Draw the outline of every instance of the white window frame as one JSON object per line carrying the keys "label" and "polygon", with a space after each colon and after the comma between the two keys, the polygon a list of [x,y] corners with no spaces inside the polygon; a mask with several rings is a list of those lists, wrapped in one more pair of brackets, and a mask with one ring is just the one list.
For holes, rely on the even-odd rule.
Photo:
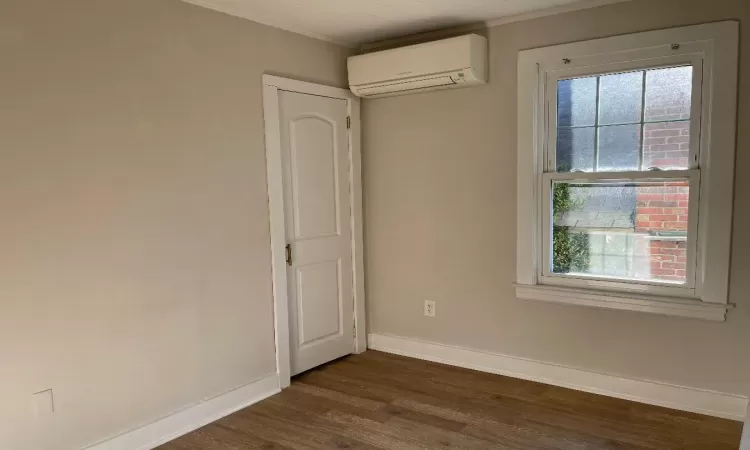
{"label": "white window frame", "polygon": [[[733,306],[728,301],[736,128],[739,23],[735,21],[722,22],[641,33],[522,51],[518,63],[518,108],[517,265],[516,293],[519,298],[654,313],[724,322],[727,310]],[[550,237],[544,225],[550,222],[550,199],[544,196],[543,184],[555,179],[585,180],[597,176],[587,173],[554,174],[554,160],[548,160],[545,150],[556,134],[556,105],[548,94],[547,85],[557,86],[557,80],[581,76],[677,65],[693,65],[694,81],[691,127],[690,170],[650,172],[623,172],[617,174],[617,180],[660,179],[690,179],[690,211],[688,229],[688,251],[687,284],[676,286],[653,283],[624,282],[560,276],[548,271]]]}

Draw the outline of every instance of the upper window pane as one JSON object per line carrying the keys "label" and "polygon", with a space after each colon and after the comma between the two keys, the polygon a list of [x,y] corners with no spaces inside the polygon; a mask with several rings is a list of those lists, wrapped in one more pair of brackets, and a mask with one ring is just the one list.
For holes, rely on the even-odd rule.
{"label": "upper window pane", "polygon": [[641,117],[644,73],[642,71],[600,76],[600,106],[599,125],[624,124],[631,124],[641,122]]}
{"label": "upper window pane", "polygon": [[561,80],[558,84],[558,125],[566,127],[595,126],[597,106],[597,77],[588,77],[565,80]]}
{"label": "upper window pane", "polygon": [[651,70],[646,72],[646,91],[644,120],[648,122],[689,120],[691,118],[692,82],[693,70],[691,66]]}
{"label": "upper window pane", "polygon": [[643,165],[644,169],[656,168],[664,170],[680,170],[689,168],[690,146],[690,121],[666,122],[648,123],[644,124]]}
{"label": "upper window pane", "polygon": [[599,127],[598,148],[598,171],[635,171],[639,170],[639,162],[642,136],[641,125],[611,125]]}
{"label": "upper window pane", "polygon": [[582,171],[594,171],[594,165],[596,143],[595,127],[583,127],[579,128],[560,128],[557,141],[557,172]]}
{"label": "upper window pane", "polygon": [[557,84],[557,131],[554,169],[558,172],[580,171],[607,172],[649,170],[677,170],[690,168],[691,138],[690,134],[693,81],[693,66],[678,66],[561,80]]}

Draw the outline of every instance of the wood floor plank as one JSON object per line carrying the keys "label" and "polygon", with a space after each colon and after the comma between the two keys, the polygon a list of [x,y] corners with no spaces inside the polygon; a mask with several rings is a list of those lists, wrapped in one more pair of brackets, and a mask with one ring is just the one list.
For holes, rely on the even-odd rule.
{"label": "wood floor plank", "polygon": [[306,384],[303,382],[298,382],[289,388],[307,394],[332,400],[350,405],[354,407],[360,408],[372,411],[376,411],[380,409],[384,406],[384,402],[358,397],[341,393],[334,390],[323,388],[313,385]]}
{"label": "wood floor plank", "polygon": [[290,450],[290,448],[282,445],[265,440],[256,435],[248,435],[247,433],[229,429],[217,424],[211,424],[173,441],[161,447],[162,450],[264,450],[272,449],[279,450]]}
{"label": "wood floor plank", "polygon": [[641,404],[623,400],[373,351],[369,351],[327,364],[294,378],[291,387],[276,395],[162,446],[159,450],[253,450],[257,449],[302,450],[353,449],[369,450],[382,449],[409,450],[439,449],[468,450],[501,449],[610,450],[733,450],[738,448],[742,423]]}
{"label": "wood floor plank", "polygon": [[[406,383],[402,386],[397,384],[393,386],[381,384],[383,380],[375,377],[370,373],[357,373],[350,371],[350,377],[360,382],[367,382],[370,392],[377,391],[387,391],[393,396],[398,398],[392,402],[397,403],[399,398],[408,398],[420,401],[437,408],[450,408],[454,406],[454,401],[458,400],[463,411],[470,411],[477,415],[490,414],[502,423],[509,426],[518,426],[518,421],[527,416],[529,408],[534,408],[534,403],[526,404],[515,398],[507,398],[500,396],[489,396],[483,395],[473,396],[454,396],[447,400],[442,391],[431,391],[428,387]],[[611,431],[604,436],[592,436],[593,440],[598,442],[602,440],[616,440],[617,434]],[[532,411],[538,415],[540,420],[552,413],[555,417],[554,411],[544,411],[537,408]],[[544,425],[562,427],[560,423],[548,423]],[[586,417],[576,417],[574,418],[582,420]],[[322,380],[318,379],[310,382],[319,382]],[[599,431],[605,432],[606,428]],[[637,442],[631,442],[634,446]]]}
{"label": "wood floor plank", "polygon": [[367,433],[372,436],[388,436],[411,447],[422,448],[443,448],[452,449],[483,450],[493,448],[506,448],[466,435],[438,428],[401,419],[397,417],[390,419],[385,423],[381,423],[331,410],[328,417],[344,428],[348,429],[357,430],[361,433]]}
{"label": "wood floor plank", "polygon": [[233,414],[216,422],[222,426],[237,431],[243,431],[249,434],[259,436],[265,440],[288,447],[295,450],[317,450],[326,448],[326,443],[330,438],[326,433],[315,430],[311,430],[302,423],[292,422],[278,416],[274,410],[266,404],[262,407],[243,411],[239,414]]}
{"label": "wood floor plank", "polygon": [[[393,402],[398,406],[465,423],[468,425],[462,430],[465,434],[496,442],[500,442],[515,448],[533,443],[539,449],[573,449],[588,448],[591,442],[578,432],[572,439],[558,430],[551,432],[550,428],[537,423],[532,424],[521,420],[514,420],[512,424],[500,422],[489,417],[435,406],[421,403],[408,399],[400,399]],[[599,446],[602,448],[602,442],[598,442]]]}
{"label": "wood floor plank", "polygon": [[452,431],[461,431],[466,427],[466,423],[454,420],[450,418],[443,417],[426,412],[413,409],[400,407],[399,405],[392,404],[385,407],[384,412],[387,413],[389,417],[397,416],[410,421],[438,427],[444,429]]}

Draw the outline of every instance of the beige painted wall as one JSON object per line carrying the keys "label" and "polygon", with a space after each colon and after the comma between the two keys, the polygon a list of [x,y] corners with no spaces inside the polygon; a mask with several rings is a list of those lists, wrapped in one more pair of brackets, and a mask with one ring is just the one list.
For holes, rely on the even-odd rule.
{"label": "beige painted wall", "polygon": [[[737,167],[750,167],[750,4],[746,0],[636,0],[625,3],[495,27],[488,30],[491,64],[490,84],[481,87],[364,101],[364,178],[366,209],[366,268],[370,332],[391,334],[545,361],[587,370],[746,395],[750,378],[750,232],[750,176],[737,177],[730,299],[738,308],[730,312],[726,323],[713,323],[628,312],[521,301],[514,297],[516,242],[516,63],[518,50],[620,34],[727,19],[742,19],[742,50]],[[436,318],[423,317],[423,300],[436,300]]]}
{"label": "beige painted wall", "polygon": [[[268,222],[260,75],[265,72],[345,87],[345,49],[172,0],[0,0],[0,365],[0,448],[10,450],[73,450],[149,422],[191,404],[257,380],[275,371]],[[31,392],[54,388],[57,413],[38,420],[31,416]]]}

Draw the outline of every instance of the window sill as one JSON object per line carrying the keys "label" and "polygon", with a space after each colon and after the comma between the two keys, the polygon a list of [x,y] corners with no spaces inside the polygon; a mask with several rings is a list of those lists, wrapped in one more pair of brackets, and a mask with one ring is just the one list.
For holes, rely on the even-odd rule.
{"label": "window sill", "polygon": [[729,304],[713,304],[697,300],[611,292],[587,289],[575,289],[544,285],[533,285],[515,284],[516,294],[519,299],[533,300],[610,309],[636,311],[655,314],[698,319],[716,322],[724,322],[727,310],[734,306]]}

